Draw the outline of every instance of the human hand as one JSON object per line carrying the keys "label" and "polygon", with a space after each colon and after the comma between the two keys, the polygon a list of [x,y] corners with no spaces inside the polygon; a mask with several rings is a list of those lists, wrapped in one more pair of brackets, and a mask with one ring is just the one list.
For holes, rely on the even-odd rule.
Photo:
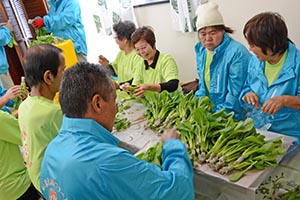
{"label": "human hand", "polygon": [[261,109],[262,109],[262,111],[271,115],[277,113],[284,105],[284,96],[278,96],[271,98],[265,102]]}
{"label": "human hand", "polygon": [[36,18],[35,20],[34,18],[33,25],[34,27],[38,29],[44,26],[44,19],[42,18]]}
{"label": "human hand", "polygon": [[144,97],[144,93],[147,89],[148,91],[148,84],[141,84],[137,86],[136,87],[134,91],[134,96],[136,96],[138,98],[142,98]]}
{"label": "human hand", "polygon": [[121,86],[120,84],[120,89],[126,92],[131,92],[126,88],[131,85],[127,82],[125,84],[124,82]]}
{"label": "human hand", "polygon": [[12,87],[7,90],[7,91],[3,97],[6,98],[7,103],[10,100],[12,100],[21,95],[22,95],[22,90],[20,86],[21,85],[16,85]]}
{"label": "human hand", "polygon": [[173,129],[167,130],[165,130],[161,137],[162,142],[164,142],[170,139],[179,139],[180,137],[180,136],[174,127]]}
{"label": "human hand", "polygon": [[249,104],[254,105],[258,108],[260,107],[258,97],[254,92],[249,92],[244,96],[242,97],[242,101],[243,100]]}
{"label": "human hand", "polygon": [[109,65],[109,63],[108,59],[106,59],[103,55],[99,55],[98,58],[98,62],[102,65],[106,67],[110,66]]}

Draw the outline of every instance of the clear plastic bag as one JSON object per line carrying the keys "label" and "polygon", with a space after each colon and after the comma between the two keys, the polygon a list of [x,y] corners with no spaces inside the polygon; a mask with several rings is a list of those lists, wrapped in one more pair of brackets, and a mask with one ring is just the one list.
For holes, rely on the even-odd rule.
{"label": "clear plastic bag", "polygon": [[274,118],[274,116],[266,113],[262,111],[262,110],[258,108],[254,105],[249,104],[245,104],[244,109],[245,109],[247,113],[246,112],[246,117],[250,117],[250,118],[254,119],[254,124],[255,128],[257,128],[263,130],[270,130],[268,129],[272,126],[272,122]]}

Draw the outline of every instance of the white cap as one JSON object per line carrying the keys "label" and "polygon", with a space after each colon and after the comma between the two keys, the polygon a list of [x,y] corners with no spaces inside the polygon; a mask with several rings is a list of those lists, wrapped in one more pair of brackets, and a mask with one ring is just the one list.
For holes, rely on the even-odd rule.
{"label": "white cap", "polygon": [[223,25],[224,25],[223,17],[222,16],[218,9],[218,5],[216,3],[212,2],[209,2],[198,6],[197,10],[196,11],[197,18],[196,25],[198,32],[199,30],[199,29],[210,26]]}

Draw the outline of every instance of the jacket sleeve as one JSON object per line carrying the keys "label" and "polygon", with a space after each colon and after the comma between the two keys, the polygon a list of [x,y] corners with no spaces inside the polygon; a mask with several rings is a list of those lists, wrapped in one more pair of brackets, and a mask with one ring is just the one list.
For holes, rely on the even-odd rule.
{"label": "jacket sleeve", "polygon": [[44,18],[44,24],[48,31],[52,32],[52,30],[63,30],[75,23],[81,15],[80,14],[80,7],[79,3],[76,2],[78,1],[64,1],[66,2],[62,2],[59,6],[63,6],[63,10],[55,11],[55,8],[51,9],[50,7],[49,13],[51,13],[51,15],[45,15]]}
{"label": "jacket sleeve", "polygon": [[1,26],[0,29],[0,46],[4,46],[8,45],[12,38],[11,34],[8,28],[4,26]]}
{"label": "jacket sleeve", "polygon": [[[7,91],[7,89],[4,89],[0,84],[0,98],[5,95],[5,94]],[[8,107],[13,107],[14,103],[14,100],[9,100],[3,107],[7,106]],[[3,109],[6,111],[7,109],[8,108]]]}
{"label": "jacket sleeve", "polygon": [[[138,159],[128,152],[123,150],[120,157],[114,153],[115,161],[110,160],[111,166],[106,166],[106,168],[110,170],[107,172],[103,169],[101,169],[101,174],[97,175],[100,177],[109,177],[110,182],[103,180],[98,187],[105,189],[106,193],[109,193],[111,199],[116,199],[121,196],[124,199],[172,200],[176,199],[185,200],[194,200],[193,169],[184,144],[179,140],[172,139],[165,142],[163,148],[163,160],[162,169],[155,165]],[[115,172],[117,173],[111,173],[111,171]]]}
{"label": "jacket sleeve", "polygon": [[223,104],[219,104],[216,108],[216,110],[221,110],[224,106],[228,112],[234,111],[235,115],[235,118],[239,119],[242,112],[241,106],[239,101],[239,97],[242,90],[244,86],[246,78],[247,78],[247,72],[249,61],[251,55],[247,50],[246,48],[242,47],[241,46],[237,52],[233,55],[232,62],[230,63],[229,72],[228,77],[229,75],[227,89],[228,93],[226,95],[225,100]]}
{"label": "jacket sleeve", "polygon": [[252,72],[253,68],[254,67],[250,67],[253,65],[253,57],[252,57],[249,62],[247,71],[247,75],[245,83],[240,93],[239,98],[239,102],[242,107],[245,103],[242,99],[247,93],[251,91],[251,85],[250,87],[251,78],[253,71]]}
{"label": "jacket sleeve", "polygon": [[194,48],[196,56],[196,67],[199,79],[198,88],[198,89],[195,93],[195,94],[198,99],[203,96],[206,96],[206,87],[204,81],[204,72],[205,54],[204,50],[205,51],[200,42],[198,42],[195,46]]}

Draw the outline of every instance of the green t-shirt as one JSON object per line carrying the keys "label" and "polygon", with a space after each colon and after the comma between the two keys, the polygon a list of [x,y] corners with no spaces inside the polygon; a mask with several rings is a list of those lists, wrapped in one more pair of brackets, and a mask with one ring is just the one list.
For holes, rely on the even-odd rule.
{"label": "green t-shirt", "polygon": [[4,111],[0,111],[0,147],[1,156],[0,157],[0,200],[16,200],[26,192],[29,187],[31,183],[22,155],[19,148],[19,145],[22,145],[21,133],[19,127],[17,119],[11,115]]}
{"label": "green t-shirt", "polygon": [[133,77],[134,72],[137,67],[137,65],[141,65],[141,61],[144,60],[139,56],[137,55],[135,49],[128,54],[126,55],[124,51],[120,51],[117,55],[116,59],[115,60],[112,64],[114,70],[118,77],[118,82],[121,83],[131,80]]}
{"label": "green t-shirt", "polygon": [[42,160],[47,146],[50,142],[58,133],[62,123],[63,114],[59,106],[52,101],[43,97],[39,96],[33,96],[35,97],[28,96],[25,101],[22,102],[19,108],[19,124],[23,137],[23,145],[24,157],[30,178],[35,187],[40,191],[40,169]]}
{"label": "green t-shirt", "polygon": [[206,60],[205,65],[204,78],[206,86],[208,93],[210,90],[210,65],[212,61],[214,53],[215,52],[207,51],[206,52]]}
{"label": "green t-shirt", "polygon": [[142,65],[136,69],[133,82],[132,85],[147,84],[157,84],[167,82],[173,79],[179,79],[178,72],[178,68],[176,63],[172,56],[167,54],[160,53],[156,64],[155,68],[150,67],[146,70],[144,63],[144,61],[141,61]]}
{"label": "green t-shirt", "polygon": [[268,62],[265,62],[265,75],[268,82],[268,87],[277,79],[280,72],[284,64],[285,58],[286,60],[287,51],[288,50],[286,50],[278,63],[274,64],[273,65]]}

